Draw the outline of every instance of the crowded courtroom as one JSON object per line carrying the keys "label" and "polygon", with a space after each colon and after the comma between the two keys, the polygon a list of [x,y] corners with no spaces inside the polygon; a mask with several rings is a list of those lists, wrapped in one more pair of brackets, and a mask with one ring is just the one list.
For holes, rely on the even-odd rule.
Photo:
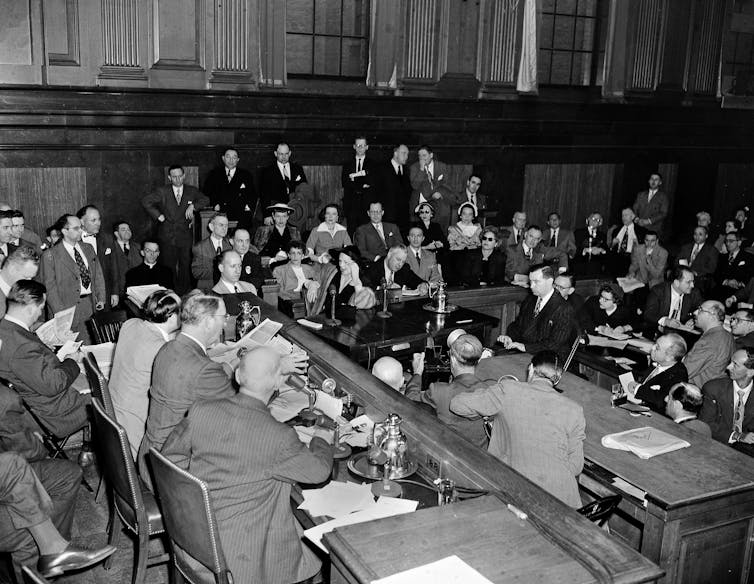
{"label": "crowded courtroom", "polygon": [[0,584],[165,584],[419,584],[754,583],[754,116],[754,0],[0,0],[0,372]]}

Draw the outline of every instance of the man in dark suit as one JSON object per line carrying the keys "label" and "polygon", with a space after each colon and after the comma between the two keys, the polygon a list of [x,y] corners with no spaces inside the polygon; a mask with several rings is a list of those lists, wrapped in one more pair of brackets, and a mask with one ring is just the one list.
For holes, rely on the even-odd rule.
{"label": "man in dark suit", "polygon": [[741,305],[745,308],[747,304],[754,306],[754,277],[751,277],[745,287],[738,290],[732,295],[725,299],[725,305],[729,308],[736,304]]}
{"label": "man in dark suit", "polygon": [[364,260],[376,262],[387,254],[388,249],[396,245],[403,244],[403,240],[399,230],[395,224],[383,221],[384,211],[380,202],[374,202],[369,205],[368,215],[371,221],[358,227],[354,235],[354,243],[358,248]]}
{"label": "man in dark suit", "polygon": [[18,247],[12,243],[13,239],[13,235],[12,210],[0,210],[0,263]]}
{"label": "man in dark suit", "polygon": [[[343,190],[343,208],[348,230],[353,233],[367,211],[376,182],[379,180],[376,166],[367,153],[369,146],[365,136],[357,136],[353,145],[355,156],[341,162],[341,183]],[[394,218],[389,214],[389,220],[394,222]]]}
{"label": "man in dark suit", "polygon": [[105,281],[106,294],[105,309],[118,305],[119,299],[113,288],[113,257],[114,241],[112,235],[101,230],[102,224],[100,211],[93,205],[86,205],[78,210],[76,215],[80,219],[82,228],[81,237],[81,242],[88,244],[94,249]]}
{"label": "man in dark suit", "polygon": [[455,215],[459,206],[465,203],[471,203],[479,211],[486,209],[487,203],[487,197],[479,192],[482,182],[481,176],[475,174],[471,174],[466,181],[464,190],[458,193],[451,215]]}
{"label": "man in dark suit", "polygon": [[5,261],[0,269],[0,318],[5,315],[6,309],[6,299],[13,285],[19,280],[30,280],[36,277],[39,267],[40,258],[32,248],[28,246],[23,246],[13,251]]}
{"label": "man in dark suit", "polygon": [[750,455],[754,455],[754,398],[750,395],[754,378],[754,349],[742,349],[734,352],[726,370],[728,378],[723,377],[711,380],[704,384],[702,388],[704,399],[699,418],[710,426],[713,439],[729,445]]}
{"label": "man in dark suit", "polygon": [[605,231],[602,229],[603,221],[601,213],[590,213],[586,221],[586,227],[574,230],[574,235],[576,246],[576,254],[573,260],[572,270],[577,276],[585,278],[593,278],[600,277],[604,271],[609,247]]}
{"label": "man in dark suit", "polygon": [[228,226],[228,218],[224,213],[216,212],[207,226],[211,234],[193,246],[192,251],[193,257],[191,267],[192,275],[196,281],[196,287],[205,291],[210,290],[216,281],[217,267],[217,258],[222,252],[232,249],[231,241],[227,238]]}
{"label": "man in dark suit", "polygon": [[733,232],[725,234],[725,243],[728,253],[719,255],[718,263],[714,278],[717,285],[712,294],[714,298],[725,300],[745,287],[749,280],[754,274],[754,255],[748,253],[741,249],[741,236],[739,232]]}
{"label": "man in dark suit", "polygon": [[229,570],[236,582],[300,582],[315,575],[321,566],[320,561],[301,540],[300,529],[291,509],[290,498],[293,483],[317,484],[326,481],[332,470],[332,452],[329,434],[316,428],[308,447],[300,441],[294,429],[274,419],[268,408],[269,402],[285,381],[280,355],[270,347],[258,347],[243,355],[236,377],[240,387],[238,394],[211,401],[197,401],[167,440],[162,452],[175,463],[206,482],[210,490],[218,528]]}
{"label": "man in dark suit", "polygon": [[744,308],[736,311],[730,318],[730,322],[731,332],[734,337],[735,345],[736,350],[747,348],[754,349],[754,309],[750,308]]}
{"label": "man in dark suit", "polygon": [[0,355],[0,376],[14,385],[16,390],[34,412],[55,435],[62,438],[85,426],[87,422],[86,407],[89,400],[70,386],[80,373],[79,365],[71,358],[61,360],[30,330],[30,326],[38,320],[44,308],[45,298],[45,287],[36,281],[20,280],[13,287],[8,298],[8,310],[0,325],[0,337],[2,344]]}
{"label": "man in dark suit", "polygon": [[418,151],[418,161],[410,166],[410,180],[413,191],[410,199],[409,208],[413,211],[422,202],[429,202],[435,210],[435,220],[444,231],[450,226],[451,216],[451,209],[456,200],[457,186],[452,185],[448,166],[444,163],[434,159],[433,151],[428,145],[422,145]]}
{"label": "man in dark suit", "polygon": [[662,184],[662,178],[660,174],[656,172],[650,175],[648,183],[649,189],[638,193],[632,209],[636,215],[635,222],[640,226],[646,229],[654,231],[661,238],[664,236],[663,231],[664,221],[668,214],[669,208],[669,201],[667,195],[659,189]]}
{"label": "man in dark suit", "polygon": [[545,350],[555,351],[564,360],[569,353],[571,345],[575,338],[575,316],[570,306],[554,288],[555,273],[550,265],[536,265],[529,269],[529,280],[532,293],[523,301],[519,313],[514,322],[509,325],[505,334],[498,337],[497,341],[503,345],[505,349],[533,353]]}
{"label": "man in dark suit", "polygon": [[[287,143],[282,142],[277,145],[274,155],[277,160],[272,164],[261,169],[260,176],[260,206],[265,209],[275,203],[288,203],[290,196],[300,184],[307,183],[307,178],[301,165],[290,161],[291,151]],[[271,218],[267,217],[265,221],[266,226],[271,224]]]}
{"label": "man in dark suit", "polygon": [[[404,144],[400,144],[393,147],[392,157],[378,168],[376,180],[377,184],[373,187],[367,204],[378,201],[382,203],[386,218],[390,222],[394,222],[405,232],[415,215],[415,208],[410,207],[412,189],[410,179],[410,170],[406,165],[409,154],[409,148]],[[360,222],[360,217],[356,217],[356,223]],[[349,231],[353,228],[349,224]]]}
{"label": "man in dark suit", "polygon": [[191,288],[191,250],[193,243],[192,226],[195,212],[209,205],[209,199],[195,187],[183,184],[185,176],[182,165],[174,165],[169,168],[170,186],[161,186],[142,199],[142,206],[158,225],[157,237],[160,248],[161,263],[173,271],[176,292],[181,296]]}
{"label": "man in dark suit", "polygon": [[[241,257],[241,273],[240,280],[251,284],[256,288],[258,296],[262,297],[262,288],[265,279],[260,256],[256,253],[250,251],[250,239],[249,232],[245,229],[237,229],[232,240],[231,240],[233,248]],[[219,276],[219,271],[216,275],[215,282]]]}
{"label": "man in dark suit", "polygon": [[651,289],[648,295],[643,315],[644,322],[648,330],[654,330],[657,326],[677,328],[686,323],[693,317],[693,313],[698,309],[703,300],[701,293],[695,287],[695,274],[690,268],[679,266],[673,269],[672,281],[659,284]]}
{"label": "man in dark suit", "polygon": [[71,331],[79,333],[78,339],[86,344],[91,343],[85,322],[96,312],[103,309],[107,303],[105,279],[97,256],[91,246],[80,241],[81,233],[81,220],[74,215],[65,215],[59,221],[62,226],[62,240],[56,245],[45,251],[42,257],[40,278],[46,287],[48,311],[53,315],[68,308],[75,307],[75,311]]}
{"label": "man in dark suit", "polygon": [[542,264],[544,260],[544,254],[536,250],[542,238],[542,230],[537,226],[533,225],[526,230],[523,241],[514,246],[508,246],[505,271],[505,277],[507,281],[513,283],[517,277],[528,276],[531,266]]}
{"label": "man in dark suit", "polygon": [[705,292],[711,290],[713,283],[713,277],[716,271],[719,257],[719,253],[713,245],[707,243],[708,235],[708,229],[702,226],[698,226],[694,229],[693,238],[693,243],[689,243],[682,246],[678,255],[677,260],[678,265],[687,266],[696,273],[696,286],[701,290]]}
{"label": "man in dark suit", "polygon": [[111,292],[120,299],[125,299],[126,283],[126,273],[133,268],[138,267],[142,262],[141,249],[139,244],[132,240],[132,232],[130,224],[125,221],[120,221],[114,224],[113,231],[115,239],[111,255]]}
{"label": "man in dark suit", "polygon": [[390,248],[384,260],[374,262],[370,267],[363,271],[362,280],[363,284],[370,287],[374,290],[381,286],[383,279],[387,284],[388,288],[396,288],[405,287],[411,290],[419,290],[419,296],[427,295],[427,283],[412,271],[407,263],[407,248],[401,243]]}
{"label": "man in dark suit", "polygon": [[250,229],[258,203],[254,185],[254,178],[251,172],[238,166],[240,160],[238,150],[232,146],[225,149],[221,158],[223,165],[211,170],[204,182],[203,191],[210,199],[210,204],[216,211],[226,213],[230,220],[237,221],[239,226]]}
{"label": "man in dark suit", "polygon": [[681,360],[685,356],[687,349],[686,343],[682,337],[674,333],[669,333],[659,337],[653,346],[650,354],[653,365],[641,382],[634,381],[629,384],[627,394],[628,400],[637,403],[644,403],[659,413],[665,413],[666,405],[665,399],[672,387],[676,384],[688,380],[687,370]]}
{"label": "man in dark suit", "polygon": [[133,268],[128,271],[125,276],[125,287],[157,284],[169,289],[173,289],[173,273],[169,268],[157,263],[160,253],[159,244],[154,241],[146,240],[143,244],[142,254],[144,260],[140,265]]}
{"label": "man in dark suit", "polygon": [[543,231],[540,250],[544,253],[546,260],[558,260],[558,267],[568,269],[570,260],[576,255],[576,248],[573,231],[561,227],[561,221],[559,213],[553,212],[548,215],[548,228]]}

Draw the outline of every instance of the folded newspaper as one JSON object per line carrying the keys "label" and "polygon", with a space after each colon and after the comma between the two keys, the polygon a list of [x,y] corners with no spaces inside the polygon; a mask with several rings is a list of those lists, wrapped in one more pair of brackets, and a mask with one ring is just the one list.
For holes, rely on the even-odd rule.
{"label": "folded newspaper", "polygon": [[229,345],[229,350],[219,354],[213,353],[211,349],[207,352],[212,360],[219,363],[229,363],[237,356],[239,349],[248,348],[265,345],[275,348],[283,355],[289,354],[294,351],[294,346],[290,342],[276,335],[281,328],[283,324],[266,319],[236,342]]}
{"label": "folded newspaper", "polygon": [[601,441],[604,447],[632,452],[640,458],[647,459],[683,448],[689,447],[690,443],[658,429],[650,427],[643,427],[622,432],[605,435]]}
{"label": "folded newspaper", "polygon": [[53,319],[47,321],[38,327],[35,332],[40,340],[49,347],[61,346],[65,345],[68,341],[75,342],[79,333],[75,333],[70,330],[72,325],[75,311],[75,307],[71,307],[55,314]]}
{"label": "folded newspaper", "polygon": [[153,293],[160,290],[165,290],[166,288],[160,285],[152,284],[153,285],[131,286],[126,289],[126,296],[141,309],[146,299]]}

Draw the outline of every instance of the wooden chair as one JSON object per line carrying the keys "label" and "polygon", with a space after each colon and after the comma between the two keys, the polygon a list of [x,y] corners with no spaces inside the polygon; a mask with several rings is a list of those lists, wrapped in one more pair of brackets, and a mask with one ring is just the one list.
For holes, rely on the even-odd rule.
{"label": "wooden chair", "polygon": [[[112,490],[112,501],[110,523],[109,544],[117,546],[121,530],[121,522],[137,538],[135,553],[135,568],[132,579],[132,584],[141,584],[145,581],[147,568],[154,565],[165,563],[169,560],[168,554],[149,556],[149,543],[151,538],[165,534],[161,513],[153,494],[138,476],[125,430],[106,413],[101,401],[92,399],[94,423],[96,434],[95,447],[100,468],[107,484]],[[111,567],[112,555],[104,563],[105,570]]]}
{"label": "wooden chair", "polygon": [[117,342],[119,332],[122,325],[127,319],[127,314],[125,310],[119,310],[115,311],[105,311],[94,314],[90,320],[86,323],[93,342],[97,344],[109,342]]}
{"label": "wooden chair", "polygon": [[578,509],[577,512],[585,516],[586,518],[600,526],[604,524],[618,507],[622,500],[622,496],[617,494],[599,498]]}
{"label": "wooden chair", "polygon": [[[150,453],[154,482],[163,513],[164,522],[173,550],[173,565],[175,581],[180,581],[181,577],[192,583],[205,582],[208,576],[203,570],[197,571],[197,562],[211,571],[217,584],[233,584],[233,578],[227,566],[218,532],[216,521],[207,484],[193,475],[177,466],[161,454],[154,448],[150,448]],[[186,561],[185,553],[195,560],[192,565]]]}

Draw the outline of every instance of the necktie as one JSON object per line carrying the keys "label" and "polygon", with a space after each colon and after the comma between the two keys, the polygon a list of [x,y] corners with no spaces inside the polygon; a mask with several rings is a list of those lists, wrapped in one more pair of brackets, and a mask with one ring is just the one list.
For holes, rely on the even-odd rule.
{"label": "necktie", "polygon": [[398,176],[402,176],[402,165],[398,165],[397,170],[397,174]]}
{"label": "necktie", "polygon": [[290,180],[290,173],[288,163],[284,164],[284,172],[285,178],[286,180]]}
{"label": "necktie", "polygon": [[417,250],[415,253],[417,261],[418,262],[420,262],[420,254]]}
{"label": "necktie", "polygon": [[531,260],[532,258],[532,250],[530,247],[526,252],[526,256],[528,260]]}
{"label": "necktie", "polygon": [[182,191],[181,189],[177,189],[175,192],[175,196],[177,204],[180,205],[182,196]]}
{"label": "necktie", "polygon": [[362,160],[361,158],[357,158],[357,172],[360,172],[362,169]]}
{"label": "necktie", "polygon": [[381,224],[376,224],[375,227],[379,235],[383,242],[384,243],[386,243],[385,237],[382,224],[380,223]]}
{"label": "necktie", "polygon": [[476,196],[475,194],[471,194],[470,197],[470,201],[472,205],[476,206]]}
{"label": "necktie", "polygon": [[540,312],[542,307],[542,298],[538,297],[534,310],[534,314],[535,318]]}
{"label": "necktie", "polygon": [[730,252],[728,260],[729,266],[732,266],[734,262],[735,258],[733,254],[731,253]]}
{"label": "necktie", "polygon": [[234,284],[234,291],[235,293],[239,293],[240,292],[239,288],[237,284]]}
{"label": "necktie", "polygon": [[744,414],[745,405],[744,399],[745,391],[741,389],[737,390],[738,402],[734,416],[734,430],[739,433],[742,433],[742,425]]}
{"label": "necktie", "polygon": [[218,245],[216,249],[216,254],[217,256],[221,255],[222,251],[222,246],[220,245]]}
{"label": "necktie", "polygon": [[82,257],[78,249],[74,247],[74,257],[75,261],[79,268],[81,283],[83,288],[89,288],[91,282],[91,278],[90,273],[88,268],[84,262]]}
{"label": "necktie", "polygon": [[675,306],[671,312],[670,317],[672,319],[679,320],[680,313],[683,300],[683,295],[681,294],[678,298],[676,302]]}
{"label": "necktie", "polygon": [[625,253],[627,252],[628,242],[628,228],[626,228],[626,230],[620,244],[619,248],[619,252],[621,253]]}
{"label": "necktie", "polygon": [[227,179],[230,183],[232,179],[231,170],[226,168]]}
{"label": "necktie", "polygon": [[126,243],[124,243],[123,249],[125,254],[128,255],[129,251],[129,245]]}
{"label": "necktie", "polygon": [[699,248],[699,244],[695,244],[690,257],[690,263],[693,263],[699,251],[698,246]]}
{"label": "necktie", "polygon": [[517,245],[520,241],[520,231],[517,229],[515,229],[515,241]]}
{"label": "necktie", "polygon": [[550,243],[550,247],[556,247],[557,244],[556,239],[556,233],[557,232],[553,231],[551,236]]}

